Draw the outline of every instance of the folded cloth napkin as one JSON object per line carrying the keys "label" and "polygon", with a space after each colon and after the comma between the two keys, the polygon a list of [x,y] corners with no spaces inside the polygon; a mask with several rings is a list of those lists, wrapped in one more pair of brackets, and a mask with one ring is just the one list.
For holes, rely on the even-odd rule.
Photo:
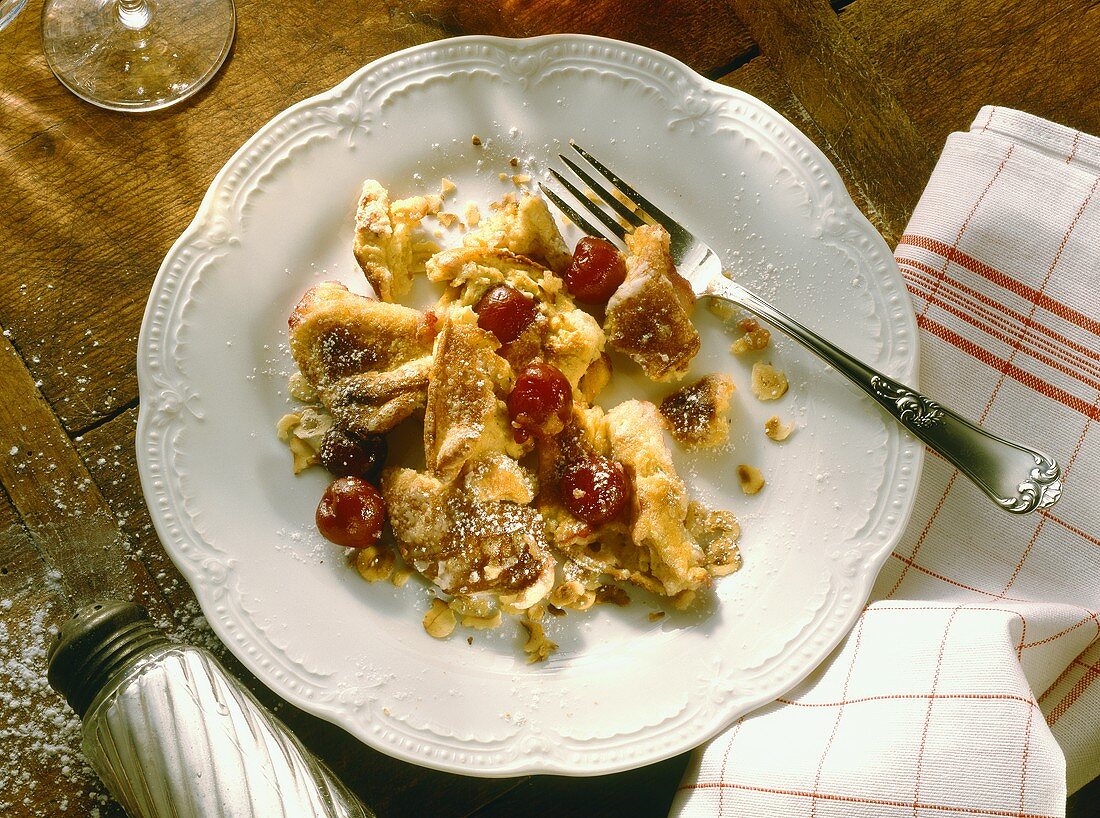
{"label": "folded cloth napkin", "polygon": [[846,640],[810,678],[776,702],[745,717],[695,754],[671,809],[674,816],[1061,816],[1067,795],[1100,773],[1100,251],[1100,139],[1016,111],[986,106],[966,133],[952,134],[895,253],[921,328],[922,389],[1003,436],[1031,443],[1060,460],[1064,476],[1062,501],[1050,509],[1023,517],[1002,512],[945,461],[929,452],[912,520],[880,576],[867,607]]}

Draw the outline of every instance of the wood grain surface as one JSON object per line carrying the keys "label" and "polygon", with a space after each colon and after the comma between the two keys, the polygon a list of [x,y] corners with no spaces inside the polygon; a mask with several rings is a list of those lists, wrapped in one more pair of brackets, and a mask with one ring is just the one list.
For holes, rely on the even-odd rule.
{"label": "wood grain surface", "polygon": [[[734,0],[726,2],[599,0],[492,0],[482,3],[443,0],[238,2],[238,34],[230,59],[211,85],[180,107],[148,116],[101,111],[71,96],[51,75],[42,55],[38,29],[41,0],[34,0],[0,37],[0,612],[0,688],[7,696],[0,717],[0,815],[123,815],[79,757],[77,721],[43,680],[50,632],[76,601],[102,594],[134,596],[173,634],[209,646],[382,816],[664,815],[687,760],[685,755],[643,770],[589,779],[542,777],[476,779],[437,773],[396,761],[361,745],[339,729],[282,704],[237,664],[206,627],[190,590],[159,545],[142,498],[133,450],[138,397],[135,369],[137,336],[151,283],[168,248],[188,224],[217,170],[253,132],[286,106],[329,88],[363,65],[396,49],[466,32],[520,36],[575,31],[629,40],[667,52],[715,80],[755,94],[805,131],[833,159],[858,204],[890,241],[900,234],[947,134],[966,126],[983,103],[1016,107],[1098,134],[1100,125],[1100,2],[1081,0],[1044,4],[989,0],[852,0]],[[1094,784],[1070,801],[1070,815],[1100,815],[1100,789]]]}

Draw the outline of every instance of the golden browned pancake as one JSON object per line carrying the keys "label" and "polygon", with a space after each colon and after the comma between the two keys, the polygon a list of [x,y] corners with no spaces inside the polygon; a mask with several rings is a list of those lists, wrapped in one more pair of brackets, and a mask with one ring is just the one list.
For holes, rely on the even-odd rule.
{"label": "golden browned pancake", "polygon": [[289,319],[289,347],[299,370],[340,427],[359,435],[386,432],[425,404],[434,335],[433,317],[404,306],[382,302],[352,293],[338,282],[325,282],[305,292]]}
{"label": "golden browned pancake", "polygon": [[391,202],[388,191],[376,180],[368,179],[364,183],[357,206],[353,250],[356,259],[369,282],[381,300],[392,303],[410,290],[414,250],[414,230],[425,216],[439,211],[441,199],[438,195],[420,196]]}
{"label": "golden browned pancake", "polygon": [[482,500],[477,498],[464,477],[449,484],[427,474],[407,469],[390,469],[385,473],[382,486],[392,529],[405,560],[431,581],[450,594],[466,597],[487,593],[497,596],[501,602],[515,608],[528,608],[545,597],[553,587],[555,562],[550,553],[541,515],[533,507],[506,500]]}
{"label": "golden browned pancake", "polygon": [[428,386],[424,425],[425,462],[430,473],[446,481],[453,480],[466,462],[489,452],[512,452],[515,448],[503,398],[511,385],[511,373],[505,360],[495,353],[499,343],[492,334],[478,327],[475,314],[466,308],[450,312],[445,316],[434,346]]}
{"label": "golden browned pancake", "polygon": [[[738,522],[727,512],[711,512],[689,503],[685,485],[675,471],[659,412],[652,404],[632,399],[606,412],[590,403],[612,376],[606,343],[632,358],[652,380],[670,380],[683,376],[700,345],[690,318],[694,301],[689,284],[673,269],[667,232],[658,227],[641,227],[628,237],[627,278],[606,306],[606,332],[590,314],[576,307],[561,277],[571,257],[542,199],[506,197],[458,247],[438,252],[424,265],[429,279],[447,286],[434,310],[424,313],[390,302],[410,289],[415,229],[424,215],[439,211],[438,196],[392,201],[380,183],[366,180],[356,213],[355,256],[381,301],[354,294],[332,281],[309,289],[290,317],[290,348],[307,387],[295,395],[318,411],[318,400],[339,426],[357,435],[384,432],[423,407],[424,470],[394,467],[384,471],[381,487],[395,541],[406,562],[462,605],[486,603],[503,610],[527,609],[544,600],[555,607],[583,610],[599,601],[625,599],[622,589],[605,585],[610,579],[631,582],[682,606],[714,576],[739,568]],[[536,360],[559,368],[573,388],[572,414],[562,433],[516,442],[506,402],[519,372]],[[724,413],[734,387],[727,377],[710,376],[670,396],[663,407],[677,436],[688,445],[710,445],[725,437]],[[562,478],[587,460],[616,460],[627,476],[629,501],[601,523],[591,524],[577,517],[561,495]],[[477,306],[489,289],[502,284],[515,288],[536,305],[536,318],[507,346],[478,324]],[[538,464],[534,474],[525,463],[533,447]]]}
{"label": "golden browned pancake", "polygon": [[669,253],[669,234],[657,225],[643,225],[627,235],[626,279],[608,301],[604,327],[609,345],[638,363],[649,378],[658,381],[674,380],[683,376],[700,347],[700,339],[691,319],[694,306],[694,296],[689,283],[676,271]]}
{"label": "golden browned pancake", "polygon": [[571,255],[544,200],[525,193],[518,201],[513,197],[493,206],[492,214],[481,221],[477,231],[467,234],[463,242],[468,246],[480,246],[506,249],[516,254],[528,257],[542,263],[559,275],[565,272],[571,261]]}
{"label": "golden browned pancake", "polygon": [[674,596],[686,591],[693,591],[708,583],[710,575],[704,566],[705,556],[687,531],[688,499],[685,485],[677,474],[662,432],[662,426],[656,407],[646,401],[628,400],[610,410],[606,415],[607,433],[613,457],[625,465],[633,487],[630,522],[630,538],[638,550],[635,571],[642,576],[656,579],[662,594]]}
{"label": "golden browned pancake", "polygon": [[712,373],[668,395],[660,404],[660,410],[674,439],[679,443],[689,448],[697,448],[718,446],[726,442],[729,434],[729,420],[726,414],[735,386],[731,378],[726,374]]}

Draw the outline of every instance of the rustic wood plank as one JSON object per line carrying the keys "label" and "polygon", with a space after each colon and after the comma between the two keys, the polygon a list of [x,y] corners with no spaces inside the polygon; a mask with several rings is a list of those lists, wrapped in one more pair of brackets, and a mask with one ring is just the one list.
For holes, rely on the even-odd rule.
{"label": "rustic wood plank", "polygon": [[41,550],[49,564],[61,570],[59,581],[69,600],[78,605],[99,598],[132,597],[134,589],[134,578],[126,566],[125,541],[99,490],[36,387],[35,382],[7,338],[0,335],[0,383],[5,383],[5,399],[0,401],[0,479],[37,548]]}
{"label": "rustic wood plank", "polygon": [[843,176],[849,180],[857,192],[857,200],[890,241],[900,236],[916,201],[912,185],[905,180],[913,174],[925,179],[934,164],[934,155],[888,87],[826,0],[788,0],[782,3],[758,3],[753,0],[729,0],[776,72],[781,76],[824,139]]}
{"label": "rustic wood plank", "polygon": [[1096,44],[1100,25],[1100,6],[1093,0],[1062,0],[1056,4],[1019,3],[1008,0],[929,0],[915,5],[887,0],[858,0],[844,10],[839,18],[880,73],[927,143],[939,150],[950,131],[968,127],[981,106],[989,104],[1015,107],[1091,133],[1100,133],[1100,50]]}
{"label": "rustic wood plank", "polygon": [[398,8],[413,17],[437,21],[451,34],[487,34],[511,37],[526,37],[565,32],[611,37],[654,48],[679,59],[700,73],[709,75],[753,50],[753,42],[745,27],[724,3],[700,3],[695,0],[601,0],[597,2],[561,2],[557,0],[495,0],[473,3],[466,0],[406,0]]}
{"label": "rustic wood plank", "polygon": [[[890,0],[859,0],[844,7],[839,18],[909,117],[926,145],[938,151],[950,132],[967,128],[982,105],[995,104],[1019,108],[1092,133],[1100,133],[1100,51],[1094,46],[1100,26],[1100,8],[1091,0],[1068,0],[1053,14],[1042,5],[1013,3],[1006,0],[939,0],[918,4],[899,4]],[[886,235],[889,231],[866,202],[830,139],[767,56],[760,57],[721,77],[719,81],[757,96],[787,117],[821,147],[840,170],[855,201]],[[900,202],[916,202],[931,170],[916,166],[895,177]],[[1058,54],[1058,60],[1036,59],[1035,54]]]}

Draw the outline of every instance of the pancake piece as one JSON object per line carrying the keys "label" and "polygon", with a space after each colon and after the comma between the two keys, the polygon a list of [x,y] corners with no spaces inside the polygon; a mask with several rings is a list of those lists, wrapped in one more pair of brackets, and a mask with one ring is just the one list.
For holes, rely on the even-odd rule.
{"label": "pancake piece", "polygon": [[471,310],[464,308],[447,313],[435,342],[429,374],[424,423],[424,441],[425,459],[429,472],[445,481],[453,480],[467,462],[491,451],[522,455],[522,448],[513,442],[504,398],[511,384],[509,365],[495,352],[499,345],[492,334],[478,327],[476,316]]}
{"label": "pancake piece", "polygon": [[688,515],[688,498],[685,484],[676,472],[669,449],[664,440],[661,421],[656,407],[647,401],[628,400],[609,411],[606,417],[607,429],[612,455],[625,466],[633,486],[629,537],[640,551],[637,569],[642,575],[655,579],[660,585],[660,592],[671,597],[695,590],[708,583],[710,574],[705,567],[705,556],[684,525]]}
{"label": "pancake piece", "polygon": [[511,608],[527,609],[547,596],[555,581],[555,561],[550,554],[541,514],[532,507],[507,500],[480,500],[465,476],[450,485],[429,474],[407,469],[390,469],[384,474],[382,488],[394,536],[405,560],[446,593],[463,597],[489,593]]}
{"label": "pancake piece", "polygon": [[608,301],[604,329],[610,346],[634,360],[648,377],[656,381],[668,381],[682,378],[700,347],[699,336],[691,320],[695,299],[689,283],[676,271],[669,253],[669,234],[659,225],[642,225],[627,235],[626,279]]}
{"label": "pancake piece", "polygon": [[730,423],[727,413],[735,386],[731,378],[725,374],[711,373],[669,395],[660,403],[660,410],[674,439],[686,448],[702,448],[720,446],[728,441]]}
{"label": "pancake piece", "polygon": [[339,426],[359,436],[387,432],[426,403],[435,317],[401,305],[383,302],[355,294],[338,282],[324,282],[305,292],[289,319],[289,348],[300,372]]}
{"label": "pancake piece", "polygon": [[441,197],[437,195],[412,197],[391,202],[388,191],[376,180],[366,179],[356,209],[353,253],[368,281],[381,301],[392,302],[410,291],[414,251],[414,230],[426,215],[438,213],[441,205]]}
{"label": "pancake piece", "polygon": [[506,249],[516,254],[528,257],[542,263],[560,276],[568,267],[572,257],[544,200],[540,197],[524,194],[519,200],[511,197],[493,205],[491,215],[479,223],[478,230],[465,236],[464,243],[468,246],[480,246]]}

